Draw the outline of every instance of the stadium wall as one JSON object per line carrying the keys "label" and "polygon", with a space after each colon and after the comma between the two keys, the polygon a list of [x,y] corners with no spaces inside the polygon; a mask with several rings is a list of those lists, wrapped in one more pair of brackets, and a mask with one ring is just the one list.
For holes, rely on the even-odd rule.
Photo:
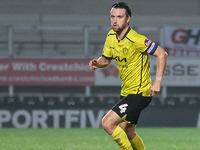
{"label": "stadium wall", "polygon": [[[89,128],[87,127],[96,128],[101,128],[101,121],[102,117],[106,114],[109,108],[106,106],[102,107],[97,104],[90,108],[86,107],[84,109],[83,105],[80,109],[80,106],[71,108],[57,107],[52,107],[50,106],[30,108],[32,106],[26,107],[18,107],[16,106],[12,108],[8,107],[0,108],[0,128],[60,128]],[[155,106],[151,105],[146,109],[145,109],[141,115],[138,125],[140,127],[200,127],[200,120],[199,122],[200,114],[200,109],[196,107],[187,105],[179,106],[166,105],[162,106]]]}

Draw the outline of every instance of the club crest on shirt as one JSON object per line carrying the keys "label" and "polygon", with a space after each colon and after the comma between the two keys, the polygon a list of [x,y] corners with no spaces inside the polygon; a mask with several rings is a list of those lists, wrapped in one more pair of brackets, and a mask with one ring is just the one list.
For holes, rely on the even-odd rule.
{"label": "club crest on shirt", "polygon": [[123,51],[124,55],[127,55],[129,50],[127,48],[123,48]]}

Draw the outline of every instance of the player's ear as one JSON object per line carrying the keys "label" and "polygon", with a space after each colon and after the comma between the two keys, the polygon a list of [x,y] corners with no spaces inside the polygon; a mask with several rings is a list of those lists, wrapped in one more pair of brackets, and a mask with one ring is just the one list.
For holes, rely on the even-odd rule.
{"label": "player's ear", "polygon": [[131,17],[129,15],[127,18],[127,23],[129,24]]}

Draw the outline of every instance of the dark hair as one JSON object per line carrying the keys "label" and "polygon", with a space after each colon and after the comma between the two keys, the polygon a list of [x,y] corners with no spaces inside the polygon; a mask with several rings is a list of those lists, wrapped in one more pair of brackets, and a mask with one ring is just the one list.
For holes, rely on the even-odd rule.
{"label": "dark hair", "polygon": [[128,5],[126,4],[128,3],[120,2],[115,2],[112,6],[112,8],[124,8],[126,11],[126,15],[131,17],[131,11]]}

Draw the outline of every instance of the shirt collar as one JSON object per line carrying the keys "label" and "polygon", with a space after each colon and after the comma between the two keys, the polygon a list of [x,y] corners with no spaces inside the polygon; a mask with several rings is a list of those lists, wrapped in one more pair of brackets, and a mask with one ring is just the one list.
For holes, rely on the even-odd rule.
{"label": "shirt collar", "polygon": [[131,29],[130,26],[127,31],[123,37],[120,41],[124,39]]}

